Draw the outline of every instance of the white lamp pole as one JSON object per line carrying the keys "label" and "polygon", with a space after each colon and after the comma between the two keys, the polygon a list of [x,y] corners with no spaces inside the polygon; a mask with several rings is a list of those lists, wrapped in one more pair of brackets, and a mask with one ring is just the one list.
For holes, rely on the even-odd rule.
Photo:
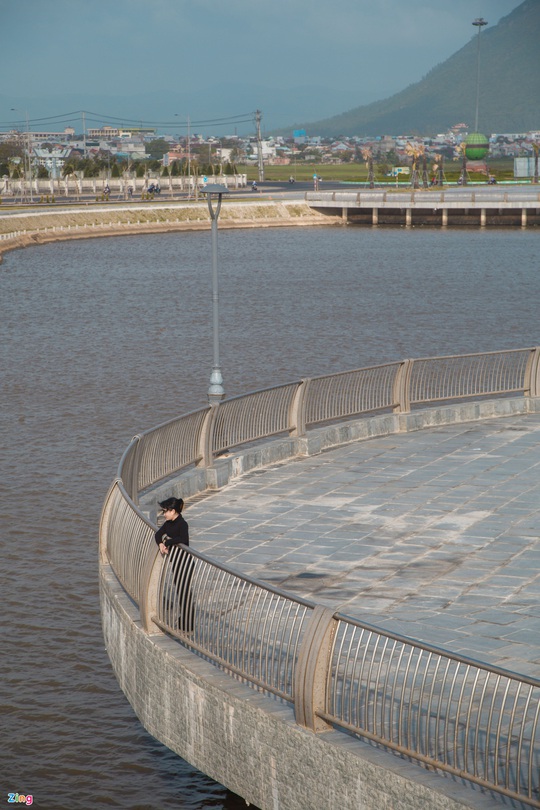
{"label": "white lamp pole", "polygon": [[477,66],[476,89],[476,101],[475,124],[474,132],[478,133],[479,111],[479,98],[480,76],[480,35],[482,28],[489,23],[483,18],[477,18],[472,23],[472,25],[478,28],[477,47]]}
{"label": "white lamp pole", "polygon": [[[207,197],[208,207],[211,219],[212,241],[212,266],[213,270],[212,279],[213,325],[213,367],[210,378],[210,383],[208,391],[208,400],[211,405],[217,405],[224,397],[223,378],[220,365],[219,346],[219,291],[218,276],[217,243],[218,221],[223,195],[229,192],[226,186],[219,184],[207,184],[202,191]],[[212,196],[217,196],[217,204],[215,210],[212,205]]]}

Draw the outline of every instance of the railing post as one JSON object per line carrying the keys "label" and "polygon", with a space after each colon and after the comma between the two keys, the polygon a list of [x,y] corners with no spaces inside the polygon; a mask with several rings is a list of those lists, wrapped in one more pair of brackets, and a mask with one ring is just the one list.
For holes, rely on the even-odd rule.
{"label": "railing post", "polygon": [[540,397],[540,347],[536,347],[531,350],[527,363],[525,372],[524,389],[524,395],[531,397]]}
{"label": "railing post", "polygon": [[108,538],[109,522],[111,507],[111,500],[121,480],[122,479],[116,478],[109,487],[102,509],[99,528],[99,554],[101,563],[109,563],[108,552]]}
{"label": "railing post", "polygon": [[163,564],[160,552],[156,545],[155,554],[150,553],[142,583],[139,603],[139,607],[142,626],[145,632],[149,633],[158,630],[157,626],[153,622],[151,617],[157,614],[157,601],[159,589],[159,582]]}
{"label": "railing post", "polygon": [[412,368],[414,361],[408,359],[401,362],[394,381],[393,389],[394,413],[410,413],[410,383]]}
{"label": "railing post", "polygon": [[297,723],[316,732],[328,730],[332,727],[317,715],[318,710],[326,711],[326,694],[333,639],[338,622],[333,617],[335,612],[330,608],[317,605],[314,609],[300,648],[294,676],[294,698],[295,718]]}
{"label": "railing post", "polygon": [[213,454],[213,449],[214,425],[219,406],[219,402],[215,402],[210,405],[202,425],[200,439],[200,450],[201,460],[197,466],[208,468],[213,466],[214,459]]}
{"label": "railing post", "polygon": [[306,411],[305,406],[307,393],[311,380],[309,377],[300,381],[291,404],[289,414],[289,432],[291,436],[297,437],[304,436],[306,432]]}
{"label": "railing post", "polygon": [[132,440],[137,442],[133,452],[133,460],[130,466],[130,479],[127,486],[124,480],[123,484],[133,502],[138,506],[139,476],[140,457],[141,437],[138,433]]}

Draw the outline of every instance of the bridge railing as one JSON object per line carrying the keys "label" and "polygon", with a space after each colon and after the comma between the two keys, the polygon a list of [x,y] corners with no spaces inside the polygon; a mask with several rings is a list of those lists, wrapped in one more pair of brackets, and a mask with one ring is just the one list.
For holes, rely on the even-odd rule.
{"label": "bridge railing", "polygon": [[421,207],[423,203],[432,206],[456,205],[462,207],[483,205],[487,207],[495,208],[501,205],[532,208],[540,201],[540,192],[535,188],[520,187],[519,193],[510,193],[504,188],[484,190],[476,188],[472,189],[456,188],[442,190],[435,188],[428,190],[417,190],[402,186],[399,190],[391,188],[389,184],[385,189],[381,188],[373,190],[365,189],[358,191],[305,191],[305,201],[317,208],[318,204],[334,205],[339,208],[340,204],[362,207],[372,207],[383,206],[400,208],[405,205]]}
{"label": "bridge railing", "polygon": [[412,406],[491,395],[539,395],[539,349],[529,348],[495,353],[409,360],[301,381],[250,394],[183,416],[135,437],[121,460],[118,478],[111,487],[103,509],[100,533],[102,562],[109,563],[124,588],[139,607],[144,628],[159,626],[226,670],[294,705],[297,722],[317,731],[334,725],[424,762],[540,808],[540,680],[521,676],[376,628],[244,577],[191,550],[179,548],[163,559],[153,539],[155,528],[136,506],[139,491],[196,464],[209,467],[223,450],[284,432],[303,436],[307,427],[380,410],[408,412]]}

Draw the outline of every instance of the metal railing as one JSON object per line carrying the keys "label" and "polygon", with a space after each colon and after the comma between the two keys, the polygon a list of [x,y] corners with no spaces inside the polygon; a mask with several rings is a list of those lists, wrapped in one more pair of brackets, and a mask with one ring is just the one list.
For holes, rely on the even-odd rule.
{"label": "metal railing", "polygon": [[413,361],[410,379],[410,403],[415,404],[471,397],[505,394],[523,391],[527,377],[527,365],[531,360],[531,354],[520,351],[509,351],[480,354],[474,354],[455,357],[429,358]]}
{"label": "metal railing", "polygon": [[538,347],[501,352],[409,360],[296,382],[232,399],[176,419],[134,438],[120,462],[118,479],[111,486],[103,510],[100,530],[102,562],[110,563],[120,583],[139,606],[144,628],[159,626],[232,674],[293,704],[298,722],[316,731],[336,726],[540,809],[540,680],[524,677],[382,630],[243,576],[182,546],[162,559],[153,537],[155,529],[137,507],[138,492],[196,464],[212,468],[216,455],[224,450],[281,433],[303,436],[307,427],[382,410],[405,413],[415,406],[438,402],[517,393],[538,397],[540,352]]}
{"label": "metal railing", "polygon": [[299,648],[314,606],[310,601],[295,598],[277,589],[266,586],[249,577],[241,576],[193,551],[177,548],[168,555],[161,568],[157,593],[157,610],[153,621],[168,632],[188,636],[190,645],[245,680],[288,701],[294,702],[294,680]]}
{"label": "metal railing", "polygon": [[350,205],[356,207],[392,207],[415,206],[420,208],[423,203],[430,207],[476,207],[497,208],[502,207],[509,208],[535,208],[540,201],[540,193],[537,189],[520,186],[518,190],[510,192],[506,189],[470,189],[454,188],[442,190],[436,188],[424,191],[403,187],[398,190],[384,189],[353,191],[305,191],[305,200],[315,207],[322,205]]}
{"label": "metal railing", "polygon": [[386,410],[407,414],[413,406],[423,406],[438,402],[517,393],[536,397],[540,391],[540,348],[526,348],[517,350],[406,360],[293,382],[223,401],[219,406],[205,408],[172,420],[135,437],[120,461],[118,474],[131,498],[137,502],[139,492],[195,464],[210,467],[217,455],[229,449],[282,433],[300,436],[305,434],[306,428],[363,414]]}
{"label": "metal railing", "polygon": [[320,715],[330,723],[358,733],[359,728],[363,736],[431,765],[512,796],[526,797],[533,806],[539,806],[540,725],[540,680],[520,676],[392,634],[339,615],[328,675],[326,710]]}

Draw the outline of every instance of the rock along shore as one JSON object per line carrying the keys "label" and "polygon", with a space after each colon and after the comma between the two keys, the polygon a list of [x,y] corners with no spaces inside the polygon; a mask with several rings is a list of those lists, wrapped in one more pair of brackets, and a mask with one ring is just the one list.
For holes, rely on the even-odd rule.
{"label": "rock along shore", "polygon": [[[0,263],[3,253],[14,249],[61,240],[149,233],[208,230],[211,223],[206,202],[196,203],[159,204],[154,203],[106,206],[84,205],[56,210],[34,208],[24,212],[0,214]],[[340,218],[333,218],[315,211],[302,201],[259,201],[226,203],[222,206],[219,222],[220,229],[239,228],[328,225],[341,223]]]}

